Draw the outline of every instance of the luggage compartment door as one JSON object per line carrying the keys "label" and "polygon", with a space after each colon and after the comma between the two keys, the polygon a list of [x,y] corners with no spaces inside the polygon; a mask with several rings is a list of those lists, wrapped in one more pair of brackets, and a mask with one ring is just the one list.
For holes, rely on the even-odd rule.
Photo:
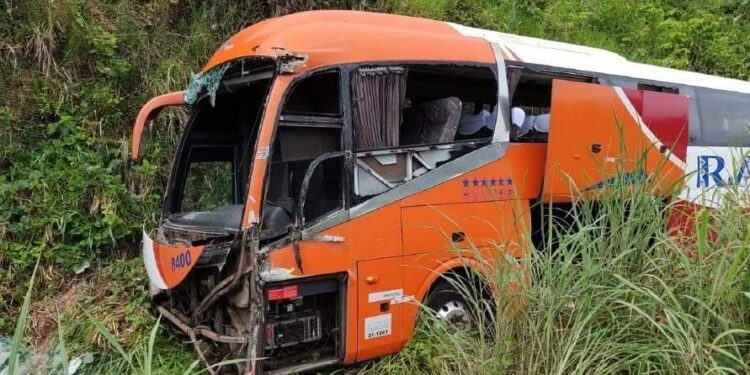
{"label": "luggage compartment door", "polygon": [[687,98],[676,94],[630,89],[587,83],[556,80],[553,83],[550,127],[542,197],[545,202],[566,202],[577,196],[588,194],[616,185],[631,184],[649,179],[654,183],[657,193],[667,193],[684,175],[688,138],[689,103]]}

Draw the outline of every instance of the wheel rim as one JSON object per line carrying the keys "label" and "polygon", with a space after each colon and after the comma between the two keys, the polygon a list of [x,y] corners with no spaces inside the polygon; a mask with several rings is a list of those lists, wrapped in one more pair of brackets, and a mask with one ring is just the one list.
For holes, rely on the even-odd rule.
{"label": "wheel rim", "polygon": [[451,300],[442,305],[436,312],[437,317],[441,320],[445,321],[459,329],[467,329],[470,327],[471,323],[468,310],[463,301],[455,300]]}

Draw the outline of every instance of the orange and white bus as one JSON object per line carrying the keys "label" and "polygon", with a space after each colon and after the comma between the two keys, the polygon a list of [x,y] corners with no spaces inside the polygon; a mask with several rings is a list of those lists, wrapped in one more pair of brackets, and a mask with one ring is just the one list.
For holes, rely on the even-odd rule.
{"label": "orange and white bus", "polygon": [[143,255],[158,311],[192,339],[206,342],[199,354],[210,359],[216,352],[247,359],[243,371],[280,373],[307,371],[333,364],[351,364],[399,351],[413,334],[420,302],[447,320],[461,320],[471,312],[444,277],[467,277],[480,272],[454,250],[473,247],[478,257],[523,256],[544,240],[535,235],[535,211],[542,203],[567,208],[577,196],[608,186],[620,171],[634,179],[648,178],[658,184],[654,194],[669,194],[680,181],[684,218],[698,206],[719,206],[729,185],[750,186],[750,83],[630,62],[609,51],[477,29],[428,19],[350,11],[312,11],[267,20],[242,30],[224,43],[185,90],[155,97],[142,108],[134,127],[132,158],[138,158],[143,127],[165,106],[189,106],[190,115],[176,152],[158,230],[152,239],[144,232]]}

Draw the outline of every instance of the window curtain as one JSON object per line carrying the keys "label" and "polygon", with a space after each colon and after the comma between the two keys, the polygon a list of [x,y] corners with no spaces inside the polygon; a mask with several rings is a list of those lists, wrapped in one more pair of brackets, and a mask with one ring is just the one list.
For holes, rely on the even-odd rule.
{"label": "window curtain", "polygon": [[398,67],[366,67],[357,69],[351,76],[351,88],[353,105],[352,110],[352,118],[354,133],[354,145],[356,150],[377,149],[399,146],[399,132],[405,99],[406,81],[406,72],[404,68]]}
{"label": "window curtain", "polygon": [[516,90],[521,77],[522,73],[520,70],[514,69],[509,69],[508,72],[509,96],[512,101],[513,98]]}

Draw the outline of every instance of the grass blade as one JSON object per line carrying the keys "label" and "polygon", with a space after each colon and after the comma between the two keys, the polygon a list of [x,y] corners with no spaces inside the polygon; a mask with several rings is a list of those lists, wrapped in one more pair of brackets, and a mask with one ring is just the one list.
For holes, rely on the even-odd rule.
{"label": "grass blade", "polygon": [[152,366],[154,350],[155,341],[160,325],[161,317],[160,315],[150,333],[147,350],[147,356],[145,366],[144,375],[152,375]]}
{"label": "grass blade", "polygon": [[102,322],[91,315],[88,311],[81,307],[85,314],[91,321],[94,325],[97,330],[121,356],[129,366],[132,369],[134,369],[131,357],[120,344],[116,337],[106,328]]}
{"label": "grass blade", "polygon": [[201,362],[200,360],[194,360],[190,365],[183,373],[183,375],[189,375],[193,374],[195,369]]}
{"label": "grass blade", "polygon": [[57,322],[58,330],[57,328],[58,336],[58,345],[62,361],[61,367],[62,365],[63,373],[67,374],[70,364],[66,346],[66,342],[64,336],[62,328],[62,317],[58,316]]}
{"label": "grass blade", "polygon": [[8,370],[8,374],[13,375],[17,374],[18,358],[21,344],[29,314],[31,301],[31,297],[36,276],[41,259],[41,253],[40,253],[30,279],[29,284],[16,325],[13,339],[11,344]]}

